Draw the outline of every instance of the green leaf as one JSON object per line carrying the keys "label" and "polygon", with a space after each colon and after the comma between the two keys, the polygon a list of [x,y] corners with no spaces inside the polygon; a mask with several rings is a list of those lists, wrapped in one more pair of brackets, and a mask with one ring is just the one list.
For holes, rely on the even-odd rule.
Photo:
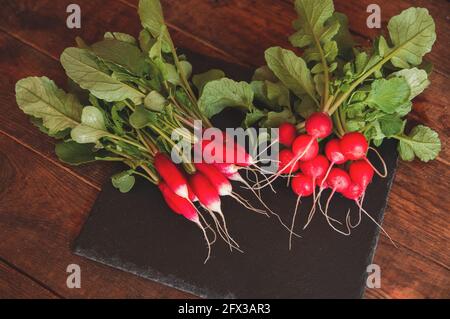
{"label": "green leaf", "polygon": [[[334,12],[333,0],[295,0],[295,7],[299,18],[294,22],[294,26],[297,31],[289,39],[292,45],[304,49],[304,58],[307,63],[316,62],[322,65],[322,73],[329,68],[328,64],[334,61],[338,52],[337,43],[332,39],[338,34],[340,27],[340,21],[337,19],[332,19]],[[324,81],[326,84],[329,80],[325,75]]]}
{"label": "green leaf", "polygon": [[145,107],[141,106],[137,106],[135,110],[131,116],[130,115],[129,121],[131,126],[137,129],[141,129],[154,122],[157,120],[157,116],[152,112],[146,109]]}
{"label": "green leaf", "polygon": [[154,111],[161,112],[163,111],[164,107],[167,103],[167,100],[157,91],[152,91],[145,97],[144,102],[144,106],[150,110]]}
{"label": "green leaf", "polygon": [[203,90],[203,92],[199,100],[199,107],[203,114],[209,118],[221,112],[225,107],[236,107],[247,111],[253,109],[253,103],[254,94],[250,85],[245,82],[236,82],[227,78],[223,78],[223,79],[212,81],[206,84]]}
{"label": "green leaf", "polygon": [[267,113],[267,118],[261,122],[261,126],[263,127],[272,128],[276,128],[278,127],[283,123],[287,122],[295,125],[296,121],[295,117],[290,110],[287,108],[280,112],[274,112],[272,111]]}
{"label": "green leaf", "polygon": [[221,70],[217,69],[212,69],[208,71],[203,73],[194,75],[192,79],[192,81],[196,87],[200,95],[202,94],[203,89],[206,84],[212,81],[217,80],[218,80],[225,77],[225,73]]}
{"label": "green leaf", "polygon": [[408,161],[412,161],[416,155],[420,160],[426,162],[435,159],[438,155],[441,149],[441,142],[436,132],[428,127],[422,125],[418,125],[412,129],[408,136],[404,135],[398,138],[400,140],[398,148],[399,153],[402,159]]}
{"label": "green leaf", "polygon": [[143,75],[147,68],[144,55],[138,47],[133,44],[114,39],[108,39],[96,43],[91,46],[94,53],[100,58],[118,65],[128,70],[136,75]]}
{"label": "green leaf", "polygon": [[281,47],[273,47],[266,50],[265,55],[266,61],[268,66],[280,81],[296,95],[300,97],[304,96],[305,94],[310,96],[312,100],[316,101],[318,105],[315,95],[315,90],[310,71],[303,59],[295,55],[295,53],[289,50],[282,49]]}
{"label": "green leaf", "polygon": [[43,133],[53,138],[58,139],[63,139],[70,135],[70,128],[54,133],[50,133],[48,129],[43,125],[43,123],[42,119],[31,116],[30,118],[30,122],[34,125]]}
{"label": "green leaf", "polygon": [[380,126],[381,130],[386,137],[391,137],[398,134],[402,133],[404,124],[403,123],[404,121],[399,117],[395,115],[385,115],[379,119]]}
{"label": "green leaf", "polygon": [[410,94],[409,98],[410,100],[422,93],[429,85],[430,81],[428,80],[428,76],[425,70],[421,70],[417,68],[412,68],[410,69],[404,69],[399,71],[392,74],[393,76],[402,77],[406,80],[410,88]]}
{"label": "green leaf", "polygon": [[300,100],[297,100],[294,105],[294,108],[295,112],[305,119],[309,118],[309,116],[318,111],[318,108],[314,101],[312,100],[307,96],[306,96]]}
{"label": "green leaf", "polygon": [[246,113],[246,116],[244,120],[244,124],[243,126],[247,128],[252,126],[257,123],[263,118],[267,115],[266,114],[265,112],[255,108],[250,112]]}
{"label": "green leaf", "polygon": [[110,102],[117,101],[121,101],[129,99],[136,104],[140,104],[145,96],[140,91],[133,87],[119,81],[103,71],[99,66],[96,60],[89,51],[83,49],[73,48],[67,48],[61,56],[61,62],[68,76],[81,87],[90,91],[95,96],[100,99]]}
{"label": "green leaf", "polygon": [[274,73],[272,72],[268,66],[263,66],[256,69],[252,78],[252,81],[270,81],[274,83],[279,81],[278,80]]}
{"label": "green leaf", "polygon": [[286,107],[290,108],[291,103],[290,102],[290,96],[288,88],[285,86],[280,82],[274,83],[270,81],[266,81],[265,83],[266,87],[267,97],[272,103],[273,105],[277,106]]}
{"label": "green leaf", "polygon": [[25,113],[34,117],[42,120],[42,125],[47,129],[49,134],[53,135],[64,130],[73,128],[78,125],[81,119],[82,106],[78,101],[75,96],[66,93],[62,90],[58,88],[54,82],[46,77],[30,77],[18,81],[16,85],[16,98],[19,108]]}
{"label": "green leaf", "polygon": [[179,63],[181,70],[180,70],[186,79],[189,79],[191,77],[192,73],[192,65],[187,61],[181,60]]}
{"label": "green leaf", "polygon": [[163,14],[162,7],[159,0],[140,0],[139,2],[138,11],[141,21],[142,26],[150,32],[154,38],[160,37],[162,27],[165,25],[164,20]]}
{"label": "green leaf", "polygon": [[56,145],[55,150],[56,154],[61,161],[68,164],[77,166],[83,164],[95,161],[95,154],[93,150],[95,145],[96,144],[80,144],[74,141],[66,141]]}
{"label": "green leaf", "polygon": [[105,121],[102,112],[94,106],[88,106],[83,109],[81,119],[81,123],[71,131],[71,136],[74,141],[81,144],[93,143],[97,143],[100,138],[110,135],[110,133],[106,130]]}
{"label": "green leaf", "polygon": [[349,29],[348,19],[346,15],[339,12],[334,12],[331,18],[327,21],[327,25],[333,25],[334,21],[338,22],[340,27],[338,31],[334,37],[335,42],[337,43],[339,54],[343,58],[348,61],[353,55],[352,50],[355,44],[355,43]]}
{"label": "green leaf", "polygon": [[371,106],[390,114],[395,113],[397,109],[408,101],[410,94],[410,89],[408,84],[404,78],[400,77],[394,77],[387,80],[385,79],[379,79],[374,81],[371,86],[371,90],[368,97],[366,101]]}
{"label": "green leaf", "polygon": [[427,9],[421,8],[410,8],[403,11],[398,15],[392,18],[391,19],[388,24],[388,28],[391,40],[394,45],[394,55],[391,61],[394,66],[401,68],[407,68],[421,64],[423,56],[430,51],[436,39],[435,26],[433,19],[429,14]]}
{"label": "green leaf", "polygon": [[106,32],[104,36],[104,39],[111,40],[116,40],[124,42],[135,45],[137,45],[137,39],[132,36],[128,34],[119,32]]}
{"label": "green leaf", "polygon": [[131,174],[133,174],[133,170],[129,170],[117,174],[113,176],[111,178],[113,186],[118,189],[121,193],[126,193],[130,191],[133,187],[135,183],[135,177]]}

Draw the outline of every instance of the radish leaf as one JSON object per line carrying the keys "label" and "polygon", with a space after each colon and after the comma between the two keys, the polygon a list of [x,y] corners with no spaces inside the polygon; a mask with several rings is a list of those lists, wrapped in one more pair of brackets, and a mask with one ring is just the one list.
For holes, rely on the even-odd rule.
{"label": "radish leaf", "polygon": [[420,160],[426,162],[435,159],[438,155],[441,149],[441,143],[439,139],[438,134],[433,130],[428,127],[422,125],[418,125],[412,129],[409,135],[404,135],[397,137],[400,140],[398,148],[399,153],[402,159],[408,161],[412,161],[416,155]]}
{"label": "radish leaf", "polygon": [[54,82],[46,77],[30,77],[18,81],[16,85],[16,100],[21,110],[25,113],[34,117],[42,120],[42,124],[48,131],[49,135],[53,135],[64,130],[73,128],[78,125],[81,119],[82,106],[78,101],[75,96],[66,93],[62,90],[58,88]]}

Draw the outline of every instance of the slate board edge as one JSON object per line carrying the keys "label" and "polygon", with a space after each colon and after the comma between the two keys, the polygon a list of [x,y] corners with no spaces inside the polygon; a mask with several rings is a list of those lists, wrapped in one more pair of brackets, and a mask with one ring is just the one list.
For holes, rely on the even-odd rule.
{"label": "slate board edge", "polygon": [[[381,210],[382,214],[381,213],[380,225],[383,225],[385,214],[389,199],[393,183],[397,172],[399,159],[397,156],[393,169],[392,174],[387,185],[387,195],[385,199],[385,202]],[[373,264],[373,262],[381,233],[381,230],[379,230],[373,240],[372,248],[370,254],[369,252],[368,258],[366,264],[368,265]],[[363,285],[360,294],[360,300],[364,297],[365,292],[367,288],[367,285]],[[363,279],[365,283],[369,274],[366,272]]]}

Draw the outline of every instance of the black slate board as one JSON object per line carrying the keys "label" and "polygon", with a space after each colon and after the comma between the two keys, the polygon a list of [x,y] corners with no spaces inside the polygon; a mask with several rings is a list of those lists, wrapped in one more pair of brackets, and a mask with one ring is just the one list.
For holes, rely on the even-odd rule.
{"label": "black slate board", "polygon": [[[201,234],[197,227],[169,211],[156,188],[143,180],[138,180],[136,187],[129,194],[121,194],[113,188],[109,182],[105,184],[79,236],[74,243],[73,251],[77,254],[113,267],[207,298],[361,298],[364,292],[367,266],[371,264],[380,231],[368,218],[364,218],[360,226],[348,237],[338,234],[329,227],[322,215],[317,214],[306,231],[301,232],[302,238],[295,238],[292,251],[288,250],[288,233],[275,218],[268,218],[245,210],[230,198],[223,199],[223,207],[231,234],[246,253],[230,252],[227,245],[221,241],[214,245],[211,259],[205,265],[206,248]],[[393,180],[397,162],[395,143],[382,144],[380,151],[388,166],[389,174],[384,180],[376,176],[368,190],[364,206],[378,222],[382,222],[388,194]],[[296,197],[280,180],[276,186],[277,195],[265,190],[262,197],[289,225],[295,204]],[[248,70],[195,55],[191,53],[189,57],[198,73],[218,64],[233,78],[248,78]],[[354,217],[358,212],[355,204],[337,195],[333,201],[330,215],[342,219],[350,207]],[[305,199],[298,214],[296,231],[300,232],[311,204],[311,199]],[[241,190],[241,194],[250,199],[251,194]],[[229,121],[218,119],[222,126]],[[229,112],[227,117],[235,118],[235,114]]]}

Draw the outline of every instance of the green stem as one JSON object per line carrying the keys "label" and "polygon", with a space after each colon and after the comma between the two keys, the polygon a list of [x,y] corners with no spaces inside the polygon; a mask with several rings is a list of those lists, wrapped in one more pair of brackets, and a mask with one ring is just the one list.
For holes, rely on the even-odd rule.
{"label": "green stem", "polygon": [[330,115],[334,113],[338,107],[342,104],[358,85],[359,85],[363,82],[371,75],[379,69],[393,57],[394,57],[398,50],[399,50],[408,42],[405,42],[405,43],[399,46],[395,49],[393,50],[386,56],[367,71],[358,79],[351,85],[347,91],[340,95],[328,112]]}
{"label": "green stem", "polygon": [[158,185],[160,180],[160,178],[151,171],[147,166],[143,165],[139,166],[147,173],[150,178],[149,180],[156,185]]}
{"label": "green stem", "polygon": [[124,142],[130,145],[132,145],[145,152],[148,153],[148,152],[147,148],[146,148],[140,144],[129,140],[130,139],[120,137],[116,135],[108,135],[109,138]]}

